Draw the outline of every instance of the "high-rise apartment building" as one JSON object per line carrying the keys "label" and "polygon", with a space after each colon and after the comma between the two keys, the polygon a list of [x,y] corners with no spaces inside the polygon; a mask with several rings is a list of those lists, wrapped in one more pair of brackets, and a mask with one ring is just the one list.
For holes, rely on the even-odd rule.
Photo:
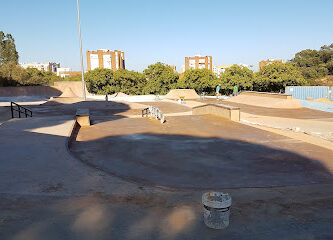
{"label": "high-rise apartment building", "polygon": [[97,68],[104,69],[111,69],[115,71],[119,69],[125,69],[125,61],[124,52],[123,52],[116,50],[112,51],[105,49],[100,49],[96,51],[87,51],[87,65],[88,71],[93,70]]}
{"label": "high-rise apartment building", "polygon": [[197,55],[194,57],[185,57],[185,71],[191,69],[208,69],[211,71],[213,71],[212,64],[212,56],[205,56]]}
{"label": "high-rise apartment building", "polygon": [[35,63],[20,63],[19,65],[25,69],[30,68],[35,68],[41,71],[48,71],[56,73],[57,72],[57,68],[60,68],[60,63],[49,62],[41,63],[33,62]]}
{"label": "high-rise apartment building", "polygon": [[259,62],[259,70],[261,70],[261,68],[269,64],[280,62],[280,63],[284,62],[280,59],[281,60],[267,59],[269,60],[264,60]]}

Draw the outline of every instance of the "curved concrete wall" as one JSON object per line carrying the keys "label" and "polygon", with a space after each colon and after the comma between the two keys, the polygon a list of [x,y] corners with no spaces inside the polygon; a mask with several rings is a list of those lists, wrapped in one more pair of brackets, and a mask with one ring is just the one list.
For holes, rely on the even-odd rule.
{"label": "curved concrete wall", "polygon": [[[82,97],[83,96],[82,91],[82,82],[80,81],[60,81],[54,83],[54,86],[31,86],[9,87],[0,87],[0,97],[6,97],[29,96],[36,96],[51,97],[55,97],[59,96],[63,93],[66,88],[70,88],[74,94],[78,97]],[[88,95],[89,94],[86,89],[86,95]]]}
{"label": "curved concrete wall", "polygon": [[58,89],[51,86],[21,86],[19,87],[0,87],[0,97],[7,97],[26,96],[41,96],[50,97],[59,96],[63,93]]}

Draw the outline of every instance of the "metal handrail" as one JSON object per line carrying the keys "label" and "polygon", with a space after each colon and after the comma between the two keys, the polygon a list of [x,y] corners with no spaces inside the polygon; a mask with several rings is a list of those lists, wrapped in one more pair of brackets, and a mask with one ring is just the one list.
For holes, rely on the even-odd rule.
{"label": "metal handrail", "polygon": [[142,117],[148,117],[149,112],[149,108],[146,108],[142,110]]}
{"label": "metal handrail", "polygon": [[142,110],[142,117],[154,116],[158,121],[159,119],[161,123],[164,123],[165,122],[165,118],[163,112],[156,107],[150,106],[149,107]]}
{"label": "metal handrail", "polygon": [[[11,102],[11,114],[12,118],[15,118],[14,113],[14,111],[18,112],[18,117],[21,118],[21,113],[25,115],[25,118],[30,117],[32,117],[32,111],[14,102]],[[17,109],[15,108],[16,106],[17,108]]]}

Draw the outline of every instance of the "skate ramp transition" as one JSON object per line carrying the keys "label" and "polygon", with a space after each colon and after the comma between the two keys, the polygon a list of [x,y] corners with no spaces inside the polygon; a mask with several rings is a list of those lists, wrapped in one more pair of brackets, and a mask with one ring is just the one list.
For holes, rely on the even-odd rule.
{"label": "skate ramp transition", "polygon": [[177,100],[178,99],[181,97],[183,97],[187,100],[194,99],[199,99],[200,97],[196,92],[194,89],[173,89],[164,97],[167,99]]}
{"label": "skate ramp transition", "polygon": [[203,105],[195,107],[192,110],[192,114],[195,115],[204,115],[208,114],[218,116],[232,121],[236,121],[239,122],[240,120],[240,108],[236,107],[229,106],[220,104],[205,104],[207,105]]}
{"label": "skate ramp transition", "polygon": [[281,94],[270,93],[252,92],[242,92],[240,95],[236,96],[230,98],[225,100],[226,105],[229,102],[261,107],[271,108],[292,109],[302,108],[303,107],[299,99],[294,99],[291,95]]}
{"label": "skate ramp transition", "polygon": [[63,93],[58,89],[51,86],[21,86],[19,87],[0,87],[0,97],[10,97],[29,96],[41,96],[46,97],[59,96]]}
{"label": "skate ramp transition", "polygon": [[[76,97],[83,97],[82,84],[82,82],[80,81],[60,81],[58,82],[54,82],[54,87],[63,93],[64,93],[66,89],[67,94],[70,90],[70,93],[69,95],[72,95]],[[90,95],[89,94],[86,87],[85,89],[86,95]],[[69,90],[67,90],[68,88]]]}
{"label": "skate ramp transition", "polygon": [[[58,97],[62,95],[62,97],[83,97],[82,90],[82,81],[62,81],[60,82],[55,82],[53,86],[30,86],[8,87],[0,87],[0,97],[10,97],[29,96],[54,97]],[[90,95],[89,94],[86,89],[86,95]]]}

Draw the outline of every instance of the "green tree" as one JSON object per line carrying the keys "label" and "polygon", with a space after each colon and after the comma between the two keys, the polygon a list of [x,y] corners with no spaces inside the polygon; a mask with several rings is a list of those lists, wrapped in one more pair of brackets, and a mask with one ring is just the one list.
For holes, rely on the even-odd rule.
{"label": "green tree", "polygon": [[25,71],[27,71],[29,77],[24,81],[21,81],[20,84],[23,85],[51,85],[56,81],[60,81],[62,80],[61,77],[57,76],[55,73],[47,71],[41,71],[35,68],[29,68]]}
{"label": "green tree", "polygon": [[217,78],[210,70],[206,69],[197,69],[193,70],[186,70],[183,76],[178,82],[178,86],[179,88],[190,89],[195,89],[197,93],[200,93],[205,92],[209,94],[213,94],[214,93],[217,82]]}
{"label": "green tree", "polygon": [[166,94],[170,91],[168,90],[175,88],[179,77],[178,73],[177,73],[170,67],[165,65],[165,64],[158,62],[158,63],[148,66],[148,68],[144,70],[144,74],[147,82],[146,83],[143,89],[143,93],[146,94]]}
{"label": "green tree", "polygon": [[9,63],[1,64],[0,67],[0,86],[15,86],[24,85],[29,79],[29,75],[27,71],[15,63],[13,62],[7,62]]}
{"label": "green tree", "polygon": [[108,69],[95,69],[91,71],[90,71],[85,74],[85,78],[87,89],[90,93],[99,94],[105,94],[105,88],[108,86],[112,86],[114,85],[113,81],[113,77],[114,73],[112,70]]}
{"label": "green tree", "polygon": [[19,56],[17,51],[16,50],[15,41],[11,34],[4,34],[4,32],[2,31],[0,31],[0,64],[4,64],[6,63],[13,62],[17,64]]}
{"label": "green tree", "polygon": [[325,65],[328,71],[328,74],[333,75],[333,43],[330,45],[326,45],[322,46],[319,52],[321,59]]}
{"label": "green tree", "polygon": [[305,85],[306,83],[302,74],[298,67],[290,63],[274,63],[263,67],[257,74],[256,79],[254,83],[254,90],[258,91],[279,92],[284,90],[286,86],[292,86]]}
{"label": "green tree", "polygon": [[239,90],[253,90],[254,74],[254,72],[246,67],[237,65],[233,65],[224,72],[220,77],[219,82],[221,85],[221,89],[225,91],[223,92],[228,95],[229,94],[233,92],[233,87],[237,85]]}
{"label": "green tree", "polygon": [[329,45],[325,45],[321,47],[319,51],[315,50],[307,49],[300,52],[296,53],[294,58],[289,61],[293,63],[299,67],[305,79],[315,79],[323,77],[329,74],[333,74],[333,44]]}
{"label": "green tree", "polygon": [[114,74],[114,80],[115,86],[119,87],[113,92],[122,92],[127,94],[132,95],[142,94],[143,89],[146,82],[144,74],[133,71],[129,71],[124,69],[118,69]]}

